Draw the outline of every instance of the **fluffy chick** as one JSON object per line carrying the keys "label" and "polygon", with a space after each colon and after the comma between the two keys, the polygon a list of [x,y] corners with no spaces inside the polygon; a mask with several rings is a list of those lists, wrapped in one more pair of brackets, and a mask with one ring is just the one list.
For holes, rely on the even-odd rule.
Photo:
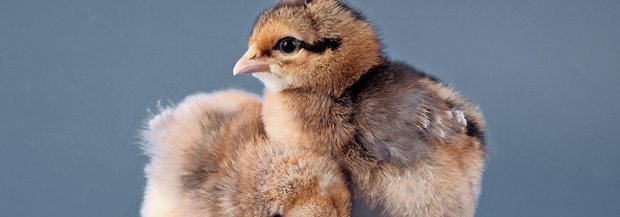
{"label": "fluffy chick", "polygon": [[371,207],[375,207],[387,216],[473,216],[478,198],[485,155],[485,147],[482,116],[476,107],[439,80],[405,64],[391,61],[385,57],[375,31],[361,14],[338,0],[289,0],[280,2],[274,7],[267,10],[258,18],[250,37],[248,50],[235,66],[234,74],[252,74],[266,85],[265,100],[263,104],[263,119],[268,137],[273,141],[321,149],[337,156],[350,172],[354,192]]}
{"label": "fluffy chick", "polygon": [[169,108],[164,110],[150,121],[144,135],[146,150],[151,160],[145,171],[148,180],[141,212],[142,217],[242,216],[261,217],[284,216],[313,217],[341,217],[350,216],[350,194],[339,165],[334,161],[324,155],[309,150],[267,141],[260,117],[260,102],[258,98],[239,91],[230,91],[212,94],[200,94],[188,97],[175,108]]}

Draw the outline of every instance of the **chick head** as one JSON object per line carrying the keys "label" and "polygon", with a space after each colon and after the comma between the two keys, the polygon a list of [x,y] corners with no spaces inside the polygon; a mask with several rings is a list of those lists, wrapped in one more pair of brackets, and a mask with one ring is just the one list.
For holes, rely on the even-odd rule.
{"label": "chick head", "polygon": [[234,74],[252,74],[264,83],[267,88],[272,91],[280,91],[298,88],[329,93],[337,93],[350,85],[369,69],[373,66],[381,63],[383,59],[379,40],[373,28],[360,13],[352,9],[342,2],[335,0],[281,0],[276,6],[265,11],[258,17],[249,40],[247,52],[239,59],[234,69]]}

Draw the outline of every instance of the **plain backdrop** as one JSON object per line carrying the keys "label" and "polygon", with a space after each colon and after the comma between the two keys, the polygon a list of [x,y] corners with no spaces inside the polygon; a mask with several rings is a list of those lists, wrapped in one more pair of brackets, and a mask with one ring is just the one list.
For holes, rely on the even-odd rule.
{"label": "plain backdrop", "polygon": [[[145,183],[143,168],[147,160],[138,147],[138,132],[148,114],[147,109],[154,109],[159,101],[177,103],[189,94],[234,87],[260,93],[263,85],[250,76],[233,77],[232,70],[234,63],[246,50],[248,34],[257,15],[276,1],[270,0],[188,1],[140,0],[0,0],[0,209],[3,216],[55,216],[60,217],[137,216]],[[389,56],[412,64],[443,79],[481,106],[486,116],[490,149],[477,216],[585,216],[620,217],[620,46],[620,0],[571,0],[453,1],[405,0],[397,1],[349,0],[350,5],[362,10],[380,31]]]}

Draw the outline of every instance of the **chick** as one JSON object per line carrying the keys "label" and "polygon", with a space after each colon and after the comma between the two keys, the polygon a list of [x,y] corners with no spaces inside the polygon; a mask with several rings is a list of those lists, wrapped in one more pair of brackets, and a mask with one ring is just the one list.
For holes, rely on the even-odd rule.
{"label": "chick", "polygon": [[350,216],[350,193],[341,169],[337,162],[322,154],[309,150],[267,141],[260,117],[260,102],[258,98],[239,91],[230,91],[211,94],[200,94],[188,97],[175,108],[169,108],[164,110],[150,121],[144,135],[146,150],[151,160],[145,171],[148,180],[141,212],[142,217],[242,216],[259,217],[288,216],[311,217],[341,217]]}
{"label": "chick", "polygon": [[348,169],[355,195],[386,216],[473,216],[480,191],[481,178],[486,154],[482,116],[477,107],[462,97],[441,81],[405,64],[389,60],[383,53],[377,34],[361,13],[336,0],[286,0],[262,13],[257,20],[250,37],[247,51],[234,67],[234,74],[251,74],[263,82],[266,88],[262,114],[267,134],[271,141],[292,144],[331,153]]}

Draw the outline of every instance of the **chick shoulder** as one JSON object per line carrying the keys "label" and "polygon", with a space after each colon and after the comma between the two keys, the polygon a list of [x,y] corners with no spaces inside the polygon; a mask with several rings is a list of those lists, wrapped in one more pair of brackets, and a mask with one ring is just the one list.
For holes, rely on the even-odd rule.
{"label": "chick shoulder", "polygon": [[449,145],[460,139],[459,135],[466,135],[480,141],[477,147],[484,151],[484,138],[482,118],[477,108],[464,99],[438,79],[417,70],[403,63],[389,61],[374,67],[365,74],[355,83],[348,88],[338,101],[353,107],[351,118],[356,130],[354,138],[372,156],[379,161],[385,161],[404,166],[411,164],[428,154],[432,146]]}

